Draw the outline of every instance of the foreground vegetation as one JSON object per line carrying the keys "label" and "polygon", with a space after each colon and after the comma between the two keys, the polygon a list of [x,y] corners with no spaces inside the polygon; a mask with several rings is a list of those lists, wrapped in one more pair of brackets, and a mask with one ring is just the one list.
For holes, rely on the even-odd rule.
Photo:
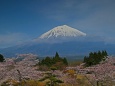
{"label": "foreground vegetation", "polygon": [[[114,86],[115,82],[114,80],[115,76],[115,59],[109,58],[107,52],[105,51],[100,51],[96,52],[93,52],[89,53],[89,56],[85,56],[83,62],[79,61],[70,64],[67,60],[68,59],[60,57],[57,51],[54,57],[47,57],[37,62],[36,61],[35,55],[21,55],[17,58],[19,59],[19,57],[27,57],[23,60],[18,62],[10,62],[10,66],[8,61],[8,66],[5,66],[7,71],[13,71],[13,75],[10,76],[16,75],[16,78],[11,77],[2,82],[1,86]],[[5,62],[1,62],[1,63],[5,64]],[[8,73],[11,74],[12,72]],[[7,64],[7,59],[6,62]],[[19,68],[14,68],[17,67]],[[1,74],[3,75],[5,74]],[[1,78],[1,75],[0,77]],[[2,77],[3,78],[4,76]]]}

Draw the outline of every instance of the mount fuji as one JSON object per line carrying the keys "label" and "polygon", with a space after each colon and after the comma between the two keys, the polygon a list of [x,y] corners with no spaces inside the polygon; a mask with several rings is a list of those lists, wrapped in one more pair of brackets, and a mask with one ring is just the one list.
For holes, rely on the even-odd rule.
{"label": "mount fuji", "polygon": [[73,28],[66,25],[61,25],[63,26],[58,26],[41,35],[41,36],[36,39],[34,39],[34,41],[38,41],[39,43],[39,41],[51,43],[57,43],[61,42],[70,41],[77,39],[81,37],[85,37],[86,35],[86,33],[85,33]]}
{"label": "mount fuji", "polygon": [[[11,57],[16,55],[17,54],[21,54],[30,53],[37,54],[39,56],[51,56],[55,54],[55,52],[58,52],[60,55],[65,56],[69,56],[82,55],[86,55],[90,52],[100,50],[104,50],[111,51],[108,53],[115,53],[114,51],[115,45],[109,44],[105,44],[104,41],[94,41],[98,39],[94,38],[93,39],[92,41],[92,37],[87,36],[86,33],[80,31],[76,29],[70,27],[66,25],[61,25],[63,26],[58,26],[52,29],[38,37],[39,38],[34,39],[30,42],[15,46],[6,48],[4,49],[0,49],[0,53],[4,55],[6,57]],[[90,41],[88,40],[91,39]]]}
{"label": "mount fuji", "polygon": [[66,25],[62,25],[64,26],[58,26],[41,35],[39,38],[43,39],[47,39],[61,37],[75,37],[82,36],[86,36],[86,33],[84,33],[76,29],[70,27]]}

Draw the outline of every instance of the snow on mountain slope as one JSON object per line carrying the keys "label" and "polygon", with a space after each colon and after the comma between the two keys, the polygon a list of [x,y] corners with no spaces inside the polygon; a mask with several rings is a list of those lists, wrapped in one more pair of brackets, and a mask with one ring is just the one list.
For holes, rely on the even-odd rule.
{"label": "snow on mountain slope", "polygon": [[82,36],[86,36],[86,33],[84,33],[76,29],[70,27],[66,25],[62,25],[64,26],[58,26],[41,35],[39,38],[42,39],[57,38],[60,37],[75,37]]}

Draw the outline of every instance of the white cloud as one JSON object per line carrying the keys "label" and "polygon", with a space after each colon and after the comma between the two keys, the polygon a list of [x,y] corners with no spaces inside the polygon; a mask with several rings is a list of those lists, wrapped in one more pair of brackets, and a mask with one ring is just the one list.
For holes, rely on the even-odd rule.
{"label": "white cloud", "polygon": [[9,34],[4,34],[0,35],[0,48],[3,48],[12,46],[20,44],[29,40],[30,40],[28,36],[26,34],[20,33],[7,33]]}

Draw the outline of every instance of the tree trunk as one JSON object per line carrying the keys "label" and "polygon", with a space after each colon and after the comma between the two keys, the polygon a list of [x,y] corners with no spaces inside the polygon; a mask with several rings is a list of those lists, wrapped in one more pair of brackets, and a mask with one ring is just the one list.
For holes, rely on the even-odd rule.
{"label": "tree trunk", "polygon": [[99,81],[96,82],[97,86],[99,86]]}

